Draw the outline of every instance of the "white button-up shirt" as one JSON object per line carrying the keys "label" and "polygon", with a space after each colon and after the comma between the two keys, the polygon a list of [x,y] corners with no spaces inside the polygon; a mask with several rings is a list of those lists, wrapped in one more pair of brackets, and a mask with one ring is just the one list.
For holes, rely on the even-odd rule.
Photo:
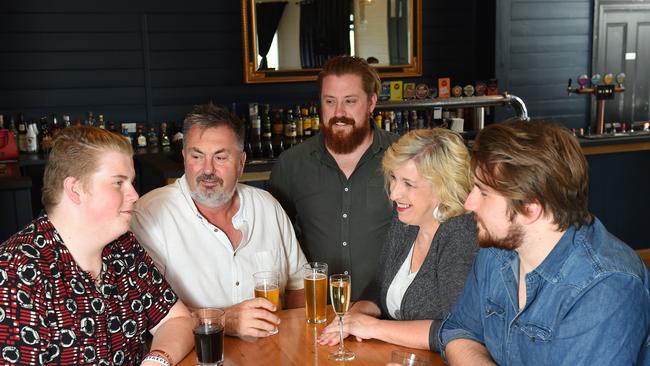
{"label": "white button-up shirt", "polygon": [[237,184],[236,188],[240,201],[239,209],[232,219],[233,226],[243,234],[241,242],[235,250],[224,232],[212,224],[200,214],[191,197],[185,175],[172,184],[152,191],[145,195],[136,203],[131,228],[174,290],[189,307],[226,307],[254,297],[253,272],[273,270],[279,272],[281,292],[287,289],[303,289],[301,266],[307,261],[297,241],[291,222],[277,201],[266,191],[243,184]]}

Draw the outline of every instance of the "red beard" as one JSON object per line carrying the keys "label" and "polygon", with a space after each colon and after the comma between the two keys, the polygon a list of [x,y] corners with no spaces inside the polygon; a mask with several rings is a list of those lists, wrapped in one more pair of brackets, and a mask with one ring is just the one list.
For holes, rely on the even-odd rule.
{"label": "red beard", "polygon": [[[358,127],[353,119],[345,117],[332,117],[327,123],[322,126],[322,131],[324,134],[325,145],[333,152],[337,154],[349,154],[362,144],[365,139],[371,132],[369,120],[369,116],[367,113],[365,123]],[[331,127],[335,124],[340,122],[352,126],[352,132],[342,131],[336,131]]]}

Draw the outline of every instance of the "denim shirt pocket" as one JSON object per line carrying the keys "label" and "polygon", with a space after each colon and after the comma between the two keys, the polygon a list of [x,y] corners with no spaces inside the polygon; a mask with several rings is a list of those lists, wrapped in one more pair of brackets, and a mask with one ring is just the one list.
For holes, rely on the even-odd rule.
{"label": "denim shirt pocket", "polygon": [[501,305],[494,301],[489,298],[488,297],[485,306],[484,313],[484,317],[488,320],[493,317],[497,317],[501,320],[503,320],[505,316],[505,311],[503,307]]}
{"label": "denim shirt pocket", "polygon": [[532,323],[524,323],[526,324],[521,324],[520,329],[528,339],[531,342],[551,342],[553,333],[551,329],[544,326]]}

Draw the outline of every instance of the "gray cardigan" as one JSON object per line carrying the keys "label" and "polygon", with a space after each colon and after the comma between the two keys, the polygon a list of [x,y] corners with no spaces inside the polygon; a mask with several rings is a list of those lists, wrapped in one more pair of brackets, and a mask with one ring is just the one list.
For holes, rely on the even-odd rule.
{"label": "gray cardigan", "polygon": [[[451,218],[442,223],[435,234],[424,262],[402,298],[400,309],[401,320],[433,320],[429,332],[429,348],[433,351],[439,351],[437,335],[441,323],[451,310],[452,306],[463,287],[478,250],[476,223],[471,213]],[[364,292],[362,299],[370,300],[379,306],[384,319],[392,319],[387,310],[386,299],[388,289],[399,269],[405,260],[418,233],[420,227],[402,224],[394,214],[381,254],[378,270],[373,280]]]}

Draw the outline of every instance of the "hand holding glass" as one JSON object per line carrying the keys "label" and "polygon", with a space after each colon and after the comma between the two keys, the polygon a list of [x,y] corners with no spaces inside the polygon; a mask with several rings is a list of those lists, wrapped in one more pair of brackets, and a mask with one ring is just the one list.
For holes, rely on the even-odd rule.
{"label": "hand holding glass", "polygon": [[350,304],[351,286],[351,276],[344,274],[335,274],[330,276],[329,280],[330,290],[330,297],[333,309],[339,319],[339,323],[340,341],[338,350],[336,352],[329,355],[329,359],[337,361],[347,361],[355,359],[355,354],[345,348],[343,338],[343,317],[347,312]]}
{"label": "hand holding glass", "polygon": [[[276,312],[281,309],[280,299],[279,278],[279,273],[275,271],[254,272],[255,290],[254,288],[255,297],[261,297],[266,299],[275,305],[276,309]],[[278,334],[278,328],[276,328],[268,333],[271,335]]]}

